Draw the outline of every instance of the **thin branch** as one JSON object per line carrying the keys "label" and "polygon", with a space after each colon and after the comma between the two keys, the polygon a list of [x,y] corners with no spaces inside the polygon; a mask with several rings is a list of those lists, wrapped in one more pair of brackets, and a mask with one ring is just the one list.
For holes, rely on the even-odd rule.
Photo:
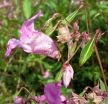
{"label": "thin branch", "polygon": [[101,70],[103,80],[105,85],[106,91],[108,91],[107,83],[105,73],[104,75],[104,71],[101,61],[98,51],[96,44],[95,45],[95,51],[98,62]]}

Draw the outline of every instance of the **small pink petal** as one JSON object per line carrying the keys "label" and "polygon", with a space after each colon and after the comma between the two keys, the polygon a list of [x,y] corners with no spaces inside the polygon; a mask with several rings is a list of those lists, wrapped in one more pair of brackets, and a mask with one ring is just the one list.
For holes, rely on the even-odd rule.
{"label": "small pink petal", "polygon": [[10,55],[12,50],[19,45],[19,40],[17,40],[14,38],[13,38],[9,40],[7,46],[7,50],[5,54],[5,56],[9,56]]}
{"label": "small pink petal", "polygon": [[50,76],[50,72],[49,71],[45,71],[43,76],[44,78],[48,78]]}
{"label": "small pink petal", "polygon": [[[39,17],[43,16],[42,12],[40,10],[36,15],[24,22],[20,30],[21,35],[20,38],[21,41],[26,41],[26,39],[30,38],[33,34],[31,33],[35,32],[38,32],[38,30],[35,30],[34,27],[34,20]],[[36,33],[35,35],[37,35]]]}
{"label": "small pink petal", "polygon": [[65,96],[63,95],[60,96],[62,102],[66,101],[67,100]]}

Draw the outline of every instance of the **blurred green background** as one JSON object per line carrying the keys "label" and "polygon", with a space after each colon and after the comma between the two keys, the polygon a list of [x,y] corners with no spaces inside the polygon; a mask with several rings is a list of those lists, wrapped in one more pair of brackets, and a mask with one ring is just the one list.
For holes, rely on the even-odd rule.
{"label": "blurred green background", "polygon": [[[60,69],[62,65],[62,63],[47,57],[40,55],[27,54],[20,49],[16,49],[14,50],[12,55],[8,58],[7,59],[4,55],[7,47],[7,43],[10,38],[19,38],[19,30],[23,22],[28,18],[29,18],[34,15],[40,10],[42,11],[44,15],[39,19],[35,22],[35,26],[39,29],[43,26],[48,19],[55,13],[59,13],[64,17],[65,17],[71,13],[79,8],[79,2],[80,0],[28,0],[0,0],[0,103],[3,104],[11,103],[13,99],[11,98],[22,88],[27,88],[30,93],[24,90],[21,91],[19,95],[22,96],[26,97],[30,95],[38,95],[43,94],[43,92],[44,84],[53,81],[56,74]],[[86,0],[83,2],[84,6],[77,15],[74,21],[78,20],[79,22],[80,31],[87,31],[87,19],[89,23],[90,34],[95,34],[95,30],[99,28],[104,34],[100,40],[97,45],[106,76],[106,77],[108,81],[108,1],[106,0]],[[71,90],[76,91],[74,92],[80,93],[83,89],[84,87],[89,86],[93,86],[97,84],[98,79],[102,77],[101,74],[97,59],[95,53],[92,56],[86,63],[86,64],[81,67],[79,65],[79,55],[81,50],[79,50],[72,60],[71,63],[75,72],[73,81],[72,82],[67,90],[64,88],[62,89],[64,94],[66,94]],[[43,78],[43,74],[47,69],[51,74],[49,78]],[[63,51],[63,57],[65,58],[67,54],[67,49],[66,45]],[[55,38],[57,36],[56,31],[52,34]]]}

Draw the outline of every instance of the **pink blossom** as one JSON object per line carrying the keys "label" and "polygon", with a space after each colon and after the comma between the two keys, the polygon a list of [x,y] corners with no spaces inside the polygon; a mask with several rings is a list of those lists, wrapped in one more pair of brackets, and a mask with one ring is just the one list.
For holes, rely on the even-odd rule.
{"label": "pink blossom", "polygon": [[16,47],[18,47],[22,48],[25,52],[30,53],[40,54],[48,56],[52,58],[59,58],[60,55],[58,50],[53,40],[48,36],[42,32],[38,30],[35,30],[34,27],[34,20],[37,18],[42,16],[42,14],[40,10],[36,15],[24,22],[20,30],[20,39],[18,40],[13,38],[12,40],[11,38],[8,42],[8,45],[7,50],[5,55],[8,56],[10,55],[12,50]]}

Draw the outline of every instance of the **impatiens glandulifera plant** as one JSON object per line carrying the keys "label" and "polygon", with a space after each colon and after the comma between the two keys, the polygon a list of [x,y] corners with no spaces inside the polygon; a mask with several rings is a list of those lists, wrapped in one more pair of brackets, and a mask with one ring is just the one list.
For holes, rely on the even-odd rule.
{"label": "impatiens glandulifera plant", "polygon": [[[30,101],[31,100],[38,102],[41,104],[42,102],[46,102],[49,104],[70,104],[69,101],[71,102],[71,100],[65,98],[64,96],[64,99],[60,90],[61,86],[63,85],[67,88],[73,78],[74,74],[74,71],[72,65],[71,66],[70,61],[81,46],[82,49],[80,57],[80,62],[79,60],[80,65],[82,65],[89,59],[93,52],[94,48],[95,41],[97,37],[95,33],[95,35],[92,39],[92,37],[90,37],[89,33],[85,32],[79,32],[79,30],[78,21],[74,22],[73,26],[70,26],[70,24],[77,14],[79,10],[79,9],[65,18],[67,19],[59,20],[55,26],[49,25],[52,24],[52,20],[55,18],[48,19],[50,20],[46,22],[45,27],[44,29],[50,27],[51,30],[49,31],[45,31],[45,33],[39,30],[36,30],[34,27],[34,20],[43,15],[40,10],[35,16],[25,21],[21,27],[20,32],[20,38],[18,39],[13,38],[9,40],[7,46],[7,50],[5,54],[5,56],[10,56],[11,53],[15,47],[17,47],[22,48],[25,52],[34,54],[38,54],[47,56],[54,59],[59,59],[59,61],[61,56],[62,58],[62,54],[60,54],[60,50],[61,51],[55,43],[53,39],[52,39],[47,35],[51,35],[55,30],[58,30],[58,35],[57,37],[59,44],[67,44],[68,50],[67,58],[64,60],[63,61],[61,70],[57,73],[55,78],[55,82],[50,83],[46,85],[45,86],[44,91],[44,95],[43,95],[39,97],[36,96],[31,98],[30,100],[25,101],[25,103]],[[18,97],[16,98],[15,99],[14,104],[24,104],[24,102],[22,98]],[[82,104],[86,102],[84,98],[80,98]],[[79,98],[77,95],[73,94],[73,101],[75,100],[74,97],[76,98],[77,97]]]}

